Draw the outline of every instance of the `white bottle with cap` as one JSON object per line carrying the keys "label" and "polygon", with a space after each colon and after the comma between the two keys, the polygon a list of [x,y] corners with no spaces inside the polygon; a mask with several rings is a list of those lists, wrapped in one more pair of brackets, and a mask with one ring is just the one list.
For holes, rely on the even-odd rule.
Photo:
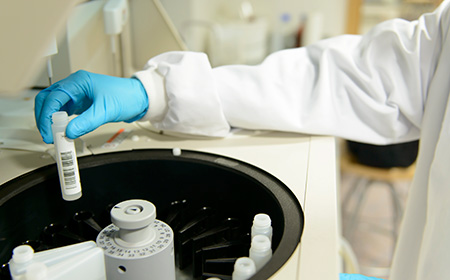
{"label": "white bottle with cap", "polygon": [[75,200],[81,197],[82,193],[78,166],[74,140],[70,139],[65,136],[65,132],[69,119],[66,111],[61,111],[59,112],[55,112],[52,116],[52,130],[55,147],[55,158],[59,176],[62,195],[63,199],[69,201]]}
{"label": "white bottle with cap", "polygon": [[268,237],[264,235],[257,235],[252,238],[249,254],[249,256],[254,262],[256,267],[256,271],[258,271],[271,259],[272,255],[271,243]]}
{"label": "white bottle with cap", "polygon": [[247,257],[242,257],[237,259],[234,265],[234,270],[232,274],[232,280],[246,280],[250,278],[256,273],[256,269],[255,264],[253,260]]}
{"label": "white bottle with cap", "polygon": [[156,207],[151,203],[144,200],[135,199],[122,202],[114,206],[111,211],[111,218],[112,224],[101,231],[97,238],[97,245],[103,249],[105,254],[105,267],[108,280],[138,280],[142,279],[151,280],[175,280],[175,264],[174,255],[173,232],[171,228],[163,222],[156,219]]}
{"label": "white bottle with cap", "polygon": [[253,224],[251,230],[251,238],[253,239],[254,236],[259,235],[264,235],[268,237],[270,241],[272,241],[272,237],[273,231],[271,224],[271,219],[269,215],[262,213],[261,213],[254,216]]}

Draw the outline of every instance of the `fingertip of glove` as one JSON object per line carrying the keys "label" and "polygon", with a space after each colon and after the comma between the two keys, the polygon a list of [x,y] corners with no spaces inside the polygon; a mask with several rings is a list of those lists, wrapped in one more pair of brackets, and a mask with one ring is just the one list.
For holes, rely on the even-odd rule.
{"label": "fingertip of glove", "polygon": [[66,137],[70,138],[71,139],[75,139],[86,134],[90,132],[96,128],[95,122],[94,122],[82,114],[69,122],[66,128]]}
{"label": "fingertip of glove", "polygon": [[53,144],[53,139],[52,135],[43,135],[42,137],[44,142],[47,144]]}
{"label": "fingertip of glove", "polygon": [[66,129],[66,137],[68,137],[70,139],[75,139],[79,137],[84,134],[82,130],[80,130],[76,122],[75,123],[73,119],[67,126]]}
{"label": "fingertip of glove", "polygon": [[50,126],[47,130],[44,124],[43,126],[39,121],[36,121],[36,123],[37,129],[41,136],[44,143],[45,142],[47,144],[52,144],[53,142],[53,137]]}

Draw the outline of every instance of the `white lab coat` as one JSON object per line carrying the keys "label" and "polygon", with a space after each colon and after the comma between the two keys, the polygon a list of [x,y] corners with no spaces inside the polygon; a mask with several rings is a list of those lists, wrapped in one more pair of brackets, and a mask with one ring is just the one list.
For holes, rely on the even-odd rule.
{"label": "white lab coat", "polygon": [[225,66],[212,69],[205,54],[185,52],[173,52],[160,55],[150,60],[144,71],[136,73],[149,94],[149,112],[147,117],[157,129],[205,135],[225,136],[231,127],[291,131],[304,133],[333,135],[362,142],[381,144],[396,143],[421,138],[416,175],[412,184],[393,263],[391,280],[423,280],[450,279],[450,107],[448,98],[450,91],[450,0],[444,2],[434,13],[423,15],[418,21],[392,20],[380,24],[364,36],[346,35],[325,40],[304,48],[286,50],[271,55],[259,66]]}

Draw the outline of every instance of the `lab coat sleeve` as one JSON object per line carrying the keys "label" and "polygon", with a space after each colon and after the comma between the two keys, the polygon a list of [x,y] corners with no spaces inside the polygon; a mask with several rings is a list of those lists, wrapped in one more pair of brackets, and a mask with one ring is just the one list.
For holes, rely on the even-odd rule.
{"label": "lab coat sleeve", "polygon": [[149,98],[149,108],[145,116],[141,120],[149,120],[155,128],[164,131],[171,131],[197,135],[224,137],[229,133],[230,127],[225,118],[212,70],[206,55],[202,53],[186,52],[168,52],[155,57],[149,60],[143,70],[134,74],[143,83]]}
{"label": "lab coat sleeve", "polygon": [[[164,90],[149,94],[150,101],[149,118],[157,128],[201,135],[224,136],[231,127],[288,131],[304,133],[333,135],[362,142],[385,144],[418,139],[429,84],[439,63],[443,35],[449,26],[449,1],[445,1],[434,13],[423,15],[418,21],[390,20],[378,25],[364,36],[346,35],[324,40],[306,47],[281,51],[268,56],[262,64],[254,66],[237,65],[223,66],[212,69],[205,55],[191,52],[176,52],[166,53],[149,60],[145,71],[150,71],[150,76],[158,76]],[[152,111],[152,99],[164,101],[161,110]],[[153,113],[159,118],[151,118]]]}

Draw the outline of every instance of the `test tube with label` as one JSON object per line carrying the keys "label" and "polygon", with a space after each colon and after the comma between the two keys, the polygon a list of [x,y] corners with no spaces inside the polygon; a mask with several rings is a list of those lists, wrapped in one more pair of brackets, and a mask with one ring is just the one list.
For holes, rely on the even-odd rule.
{"label": "test tube with label", "polygon": [[67,113],[63,111],[52,114],[52,130],[55,147],[55,155],[63,200],[70,201],[80,198],[82,194],[77,160],[74,140],[68,139],[65,135],[66,127],[69,121]]}

